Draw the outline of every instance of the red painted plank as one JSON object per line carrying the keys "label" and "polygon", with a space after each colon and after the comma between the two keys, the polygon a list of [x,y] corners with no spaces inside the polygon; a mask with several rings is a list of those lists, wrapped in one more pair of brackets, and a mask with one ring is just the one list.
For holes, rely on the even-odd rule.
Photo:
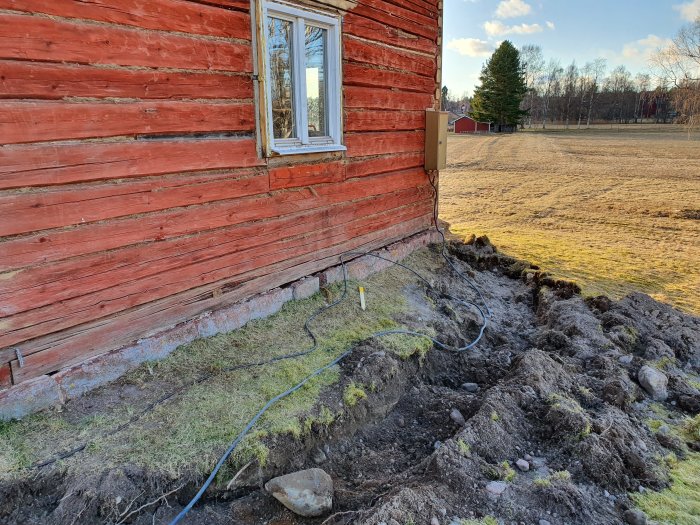
{"label": "red painted plank", "polygon": [[434,78],[416,75],[411,73],[378,69],[371,65],[348,62],[343,67],[343,81],[344,85],[348,85],[385,88],[394,88],[399,85],[403,91],[415,91],[421,93],[434,93],[436,85]]}
{"label": "red painted plank", "polygon": [[338,182],[344,180],[344,163],[340,162],[324,162],[316,164],[301,164],[291,165],[269,168],[270,184],[270,189],[274,190],[312,185],[323,183]]}
{"label": "red painted plank", "polygon": [[0,336],[0,346],[7,346],[11,340],[20,341],[57,331],[131,308],[190,289],[242,274],[306,253],[312,253],[319,249],[374,231],[380,230],[425,215],[429,209],[429,202],[404,207],[400,209],[360,218],[346,224],[320,229],[294,237],[281,237],[276,234],[267,239],[268,243],[223,256],[196,262],[187,266],[172,270],[166,274],[155,275],[136,281],[122,282],[95,295],[85,295],[7,317],[3,320],[8,332]]}
{"label": "red painted plank", "polygon": [[424,37],[433,40],[437,40],[438,32],[437,21],[424,16],[418,21],[414,20],[416,14],[387,3],[378,2],[371,0],[366,1],[360,3],[351,11],[356,15],[362,16],[388,26],[398,28],[408,33]]}
{"label": "red painted plank", "polygon": [[5,388],[9,388],[12,384],[12,377],[11,368],[8,362],[4,364],[0,364],[0,390]]}
{"label": "red painted plank", "polygon": [[380,11],[389,14],[394,22],[401,20],[409,20],[421,25],[428,27],[437,27],[437,12],[428,15],[417,12],[414,4],[402,1],[370,0],[359,0],[359,5],[355,12],[363,13],[366,9]]}
{"label": "red painted plank", "polygon": [[45,186],[110,179],[119,179],[200,170],[251,167],[263,164],[257,155],[254,139],[235,139],[147,141],[133,141],[114,143],[89,143],[9,146],[0,148],[0,189],[17,188],[31,186]]}
{"label": "red painted plank", "polygon": [[388,44],[394,46],[423,52],[435,55],[437,51],[437,46],[434,39],[427,38],[407,33],[395,27],[390,26],[385,23],[380,23],[362,16],[350,12],[343,18],[343,33]]}
{"label": "red painted plank", "polygon": [[285,259],[280,262],[239,276],[202,287],[116,315],[109,323],[99,320],[64,332],[58,336],[43,337],[19,346],[24,353],[29,347],[41,350],[34,355],[28,356],[24,368],[19,368],[14,361],[15,381],[21,381],[83,361],[87,358],[127,344],[164,326],[171,326],[178,322],[190,319],[200,313],[223,304],[229,304],[258,292],[271,289],[337,263],[338,254],[357,249],[370,250],[423,230],[430,225],[431,218],[429,213],[412,220],[408,220],[382,230],[374,231],[331,246],[298,256]]}
{"label": "red painted plank", "polygon": [[0,58],[62,62],[73,62],[83,64],[107,64],[188,69],[220,70],[238,72],[252,72],[252,53],[250,45],[218,40],[195,38],[179,35],[152,32],[147,34],[140,30],[56,20],[35,16],[0,14]]}
{"label": "red painted plank", "polygon": [[83,224],[106,219],[178,207],[263,193],[269,190],[267,174],[248,176],[242,173],[232,176],[228,174],[205,177],[193,181],[193,175],[163,180],[128,181],[117,184],[102,184],[65,187],[50,191],[11,194],[0,196],[0,236],[31,232],[70,225]]}
{"label": "red painted plank", "polygon": [[347,134],[345,137],[345,144],[348,148],[347,153],[347,157],[352,157],[387,154],[394,154],[424,151],[424,132],[372,132],[370,133],[359,133]]}
{"label": "red painted plank", "polygon": [[254,106],[250,103],[152,102],[118,103],[72,103],[52,102],[4,102],[0,114],[0,142],[5,144],[140,134],[186,133],[218,131],[253,131],[255,126]]}
{"label": "red painted plank", "polygon": [[109,0],[64,0],[60,1],[34,0],[0,0],[0,8],[33,13],[40,13],[69,18],[85,19],[125,25],[154,30],[171,31],[249,40],[251,39],[250,17],[245,13],[223,9],[181,0]]}
{"label": "red painted plank", "polygon": [[428,200],[432,192],[428,186],[418,187],[351,202],[346,202],[330,207],[318,208],[261,222],[246,223],[202,233],[196,236],[166,240],[162,242],[130,247],[27,269],[0,280],[0,315],[7,316],[60,302],[63,309],[63,302],[73,298],[90,294],[115,286],[160,274],[164,284],[169,278],[169,272],[201,261],[213,259],[276,240],[312,232],[326,227],[337,226],[368,215]]}
{"label": "red painted plank", "polygon": [[155,214],[100,223],[80,225],[74,228],[48,232],[10,239],[1,244],[0,271],[7,271],[38,264],[109,250],[129,245],[187,235],[250,221],[256,221],[354,200],[372,195],[378,195],[420,186],[426,183],[426,173],[421,169],[412,169],[392,172],[361,180],[315,186],[313,190],[307,188],[239,199],[234,204],[229,201],[218,202]]}
{"label": "red painted plank", "polygon": [[432,107],[433,101],[433,95],[430,93],[417,93],[401,91],[397,89],[383,89],[364,87],[349,86],[344,88],[344,107],[356,109],[385,109],[417,111],[425,111],[426,108]]}
{"label": "red painted plank", "polygon": [[400,155],[394,155],[379,157],[360,158],[347,164],[346,169],[346,178],[364,177],[389,172],[398,169],[407,169],[417,167],[422,167],[424,164],[424,157],[422,152],[420,153],[412,153]]}
{"label": "red painted plank", "polygon": [[[424,76],[434,78],[437,70],[437,63],[435,58],[367,42],[358,40],[349,36],[343,36],[344,59],[353,62],[359,62],[372,65],[377,65],[401,71],[409,71]],[[396,88],[403,88],[397,84]]]}
{"label": "red painted plank", "polygon": [[152,70],[148,71],[118,68],[103,68],[81,65],[72,65],[52,63],[36,63],[16,61],[0,61],[0,98],[60,99],[66,97],[165,99],[207,99],[211,98],[228,99],[248,99],[253,97],[252,80],[249,75],[202,71],[182,73]]}
{"label": "red painted plank", "polygon": [[421,130],[425,128],[425,111],[346,111],[344,123],[346,131],[389,131],[412,130]]}

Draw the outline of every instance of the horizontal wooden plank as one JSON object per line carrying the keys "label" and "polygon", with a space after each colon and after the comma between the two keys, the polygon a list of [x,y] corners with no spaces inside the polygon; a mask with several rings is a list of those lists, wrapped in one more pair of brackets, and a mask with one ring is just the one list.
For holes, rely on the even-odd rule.
{"label": "horizontal wooden plank", "polygon": [[0,62],[0,98],[62,99],[66,97],[165,99],[249,99],[253,97],[252,79],[250,75],[212,72],[201,70],[197,72],[176,72],[152,70],[148,71],[112,67],[108,68],[85,65],[77,65],[50,63],[39,63],[5,60]]}
{"label": "horizontal wooden plank", "polygon": [[274,190],[312,185],[323,183],[339,182],[345,179],[344,162],[323,162],[315,164],[298,164],[269,168],[270,185],[270,189]]}
{"label": "horizontal wooden plank", "polygon": [[425,137],[424,132],[371,132],[367,133],[354,133],[345,135],[345,144],[348,148],[347,153],[347,157],[352,157],[387,154],[394,154],[423,151],[424,147]]}
{"label": "horizontal wooden plank", "polygon": [[[344,35],[343,40],[344,59],[351,62],[359,62],[372,65],[377,65],[401,71],[408,71],[427,77],[434,78],[437,70],[437,62],[435,58],[422,55],[360,40]],[[401,89],[403,85],[398,85],[394,87]]]}
{"label": "horizontal wooden plank", "polygon": [[345,116],[345,127],[346,131],[389,131],[412,130],[421,130],[425,128],[425,115],[424,111],[375,111],[371,110],[367,111],[346,111]]}
{"label": "horizontal wooden plank", "polygon": [[391,155],[376,157],[359,158],[347,164],[346,169],[346,178],[365,177],[393,171],[399,169],[407,169],[417,167],[422,167],[424,164],[424,154],[421,152],[398,155]]}
{"label": "horizontal wooden plank", "polygon": [[0,8],[26,12],[48,14],[62,17],[82,19],[119,24],[154,30],[170,31],[251,40],[250,17],[244,13],[181,0],[113,0],[64,0],[60,1],[32,0],[0,0]]}
{"label": "horizontal wooden plank", "polygon": [[390,26],[384,23],[380,23],[362,16],[357,15],[351,11],[343,19],[343,33],[366,39],[377,41],[398,47],[419,51],[433,55],[437,54],[437,46],[434,39],[410,34],[398,28]]}
{"label": "horizontal wooden plank", "polygon": [[394,20],[409,20],[419,24],[431,27],[437,27],[438,12],[430,9],[427,5],[420,7],[418,2],[412,2],[408,0],[403,1],[399,0],[359,0],[359,7],[366,7],[370,9],[390,14]]}
{"label": "horizontal wooden plank", "polygon": [[343,66],[343,82],[345,86],[359,86],[385,88],[394,88],[399,85],[403,91],[413,91],[421,93],[434,93],[436,86],[434,78],[416,75],[411,73],[381,69],[370,65],[348,62]]}
{"label": "horizontal wooden plank", "polygon": [[243,278],[229,279],[199,288],[122,313],[108,320],[99,320],[56,335],[46,336],[21,346],[23,353],[32,346],[42,349],[26,359],[24,368],[18,368],[16,361],[11,364],[16,371],[15,380],[19,382],[46,373],[52,372],[69,365],[78,363],[88,358],[130,343],[141,337],[156,333],[161,329],[191,318],[210,309],[234,303],[255,293],[268,290],[338,263],[338,255],[351,250],[369,251],[425,229],[430,225],[430,217],[424,216],[382,230],[369,233],[309,254],[287,259],[279,263],[246,274]]}
{"label": "horizontal wooden plank", "polygon": [[145,33],[136,29],[87,24],[32,16],[1,13],[0,18],[0,58],[47,61],[52,62],[73,62],[83,64],[105,64],[246,72],[252,72],[252,51],[250,45],[222,40],[212,40],[165,33]]}
{"label": "horizontal wooden plank", "polygon": [[248,167],[262,165],[262,160],[258,158],[254,139],[203,139],[151,141],[145,140],[110,143],[94,143],[27,145],[0,147],[0,189],[55,185],[111,179],[119,179],[190,171]]}
{"label": "horizontal wooden plank", "polygon": [[159,298],[168,297],[187,290],[237,276],[304,254],[312,254],[316,251],[370,232],[377,231],[420,217],[425,217],[429,210],[429,203],[421,203],[374,215],[363,217],[340,226],[321,229],[296,237],[281,237],[277,234],[266,244],[213,259],[198,262],[172,271],[166,275],[156,275],[137,281],[122,283],[103,291],[97,296],[84,296],[64,301],[60,304],[31,310],[4,319],[3,324],[7,327],[8,333],[0,337],[0,345],[6,346],[4,341],[14,339],[25,340],[30,336],[52,333],[73,326],[147,303]]}
{"label": "horizontal wooden plank", "polygon": [[73,139],[96,138],[125,135],[210,132],[238,131],[253,132],[255,125],[254,107],[252,103],[176,102],[172,101],[117,103],[72,103],[52,102],[5,102],[0,113],[0,143],[8,144]]}
{"label": "horizontal wooden plank", "polygon": [[432,93],[417,93],[402,91],[395,89],[385,89],[351,86],[344,87],[344,108],[363,109],[423,111],[427,108],[432,107],[433,97]]}
{"label": "horizontal wooden plank", "polygon": [[187,235],[250,221],[256,221],[355,200],[372,195],[380,195],[423,185],[427,179],[422,168],[389,172],[362,180],[315,186],[313,190],[306,188],[238,199],[233,203],[229,201],[218,202],[160,213],[93,224],[83,224],[71,229],[57,230],[10,239],[1,244],[0,270],[7,272],[30,265],[41,264],[113,249],[134,244],[156,241]]}
{"label": "horizontal wooden plank", "polygon": [[438,31],[437,19],[432,19],[428,17],[418,15],[400,7],[389,3],[376,0],[363,0],[351,11],[356,15],[362,16],[388,26],[400,29],[408,33],[420,36],[436,41],[438,36]]}
{"label": "horizontal wooden plank", "polygon": [[120,286],[155,275],[160,276],[164,285],[170,278],[169,272],[203,261],[214,259],[271,242],[278,238],[287,238],[334,226],[339,226],[359,218],[423,201],[429,200],[431,192],[428,186],[417,187],[329,207],[311,209],[298,214],[277,217],[265,222],[245,223],[196,235],[145,245],[133,246],[107,253],[100,253],[16,272],[8,278],[0,280],[0,314],[5,316],[58,303],[64,312],[67,300],[96,293],[116,286]]}
{"label": "horizontal wooden plank", "polygon": [[154,211],[263,193],[269,190],[269,180],[266,173],[247,176],[244,172],[233,175],[212,175],[199,177],[185,176],[168,179],[154,179],[124,182],[117,184],[102,184],[62,187],[49,191],[7,194],[0,196],[0,236],[5,236],[91,222]]}

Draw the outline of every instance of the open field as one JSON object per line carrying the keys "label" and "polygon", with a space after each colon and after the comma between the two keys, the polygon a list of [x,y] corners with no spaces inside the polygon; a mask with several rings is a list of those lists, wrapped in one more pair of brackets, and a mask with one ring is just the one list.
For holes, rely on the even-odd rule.
{"label": "open field", "polygon": [[441,217],[450,223],[455,234],[486,234],[502,251],[538,264],[555,275],[576,280],[587,294],[607,294],[617,298],[633,290],[640,290],[689,312],[700,313],[700,136],[696,134],[690,139],[680,127],[646,127],[598,129],[585,132],[563,131],[518,133],[511,135],[451,135],[448,144],[448,168],[441,173]]}

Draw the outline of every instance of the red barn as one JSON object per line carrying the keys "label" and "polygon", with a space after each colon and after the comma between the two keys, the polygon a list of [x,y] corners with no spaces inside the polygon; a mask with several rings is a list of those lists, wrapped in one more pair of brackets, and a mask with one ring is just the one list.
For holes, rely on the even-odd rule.
{"label": "red barn", "polygon": [[374,249],[431,227],[433,194],[425,167],[426,109],[439,107],[442,2],[437,0],[251,0],[0,0],[0,369],[0,390],[48,375],[220,308],[338,264],[338,255],[353,249]]}
{"label": "red barn", "polygon": [[486,122],[479,122],[468,116],[463,116],[455,121],[454,126],[454,133],[486,133],[490,131],[490,123]]}

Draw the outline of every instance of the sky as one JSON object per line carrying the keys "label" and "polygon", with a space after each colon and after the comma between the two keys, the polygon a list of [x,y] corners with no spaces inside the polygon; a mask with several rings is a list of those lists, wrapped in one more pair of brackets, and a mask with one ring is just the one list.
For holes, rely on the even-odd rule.
{"label": "sky", "polygon": [[445,0],[444,9],[443,83],[453,95],[472,94],[483,65],[498,44],[507,38],[518,48],[528,43],[541,46],[546,60],[557,58],[566,66],[574,59],[579,66],[600,57],[607,59],[608,70],[623,64],[634,74],[648,72],[648,60],[651,54],[668,43],[681,26],[700,16],[700,0]]}

